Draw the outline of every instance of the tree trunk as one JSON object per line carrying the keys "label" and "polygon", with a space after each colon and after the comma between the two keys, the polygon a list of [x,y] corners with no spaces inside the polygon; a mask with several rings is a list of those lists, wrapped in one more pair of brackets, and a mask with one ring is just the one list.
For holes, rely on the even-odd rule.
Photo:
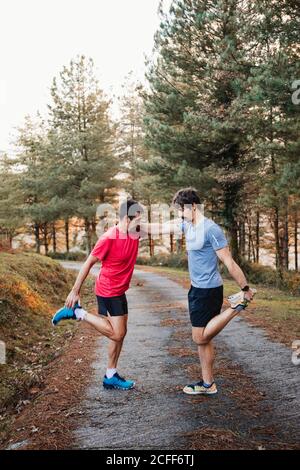
{"label": "tree trunk", "polygon": [[250,263],[251,259],[251,228],[248,223],[248,247],[247,254],[248,260]]}
{"label": "tree trunk", "polygon": [[235,223],[234,226],[230,227],[229,229],[230,245],[231,251],[233,258],[237,261],[239,258],[238,244],[238,240],[237,227]]}
{"label": "tree trunk", "polygon": [[174,252],[174,234],[172,233],[170,233],[170,251],[172,255]]}
{"label": "tree trunk", "polygon": [[239,222],[238,227],[238,245],[239,253],[242,254],[242,222]]}
{"label": "tree trunk", "polygon": [[87,241],[87,247],[89,254],[92,248],[91,245],[91,239],[90,226],[90,222],[86,217],[84,220],[85,226],[85,230]]}
{"label": "tree trunk", "polygon": [[[281,281],[283,277],[282,268],[283,268],[282,263],[282,255],[280,242],[279,223],[279,209],[278,205],[274,205],[274,235],[275,239],[276,261],[276,268],[280,277]],[[274,140],[273,123],[273,108],[271,104],[270,108],[269,121],[270,128],[269,137],[271,144]],[[271,149],[271,167],[273,176],[275,176],[277,172],[276,168],[274,152]],[[272,192],[275,202],[278,198],[277,191],[274,187]],[[269,51],[269,44],[268,47],[268,53]]]}
{"label": "tree trunk", "polygon": [[38,223],[35,223],[34,226],[34,231],[36,246],[36,252],[40,254],[40,228]]}
{"label": "tree trunk", "polygon": [[295,213],[294,224],[294,239],[295,257],[295,271],[298,271],[298,213],[296,209]]}
{"label": "tree trunk", "polygon": [[[153,240],[150,232],[148,235],[149,249],[149,253],[151,258],[154,254],[154,245]],[[150,225],[151,223],[151,210],[149,207],[148,212],[148,221]]]}
{"label": "tree trunk", "polygon": [[44,226],[44,230],[43,239],[45,250],[45,255],[48,255],[48,246],[47,229],[47,223],[45,223]]}
{"label": "tree trunk", "polygon": [[285,212],[284,231],[284,240],[283,251],[284,265],[286,270],[290,269],[289,268],[289,234],[288,230],[289,230],[288,215],[288,211],[287,207]]}
{"label": "tree trunk", "polygon": [[254,241],[252,235],[251,237],[251,246],[252,252],[253,262],[256,262],[256,254]]}
{"label": "tree trunk", "polygon": [[154,256],[154,242],[150,233],[148,234],[149,250],[150,257]]}
{"label": "tree trunk", "polygon": [[155,252],[154,254],[154,249],[155,243],[153,239],[151,241],[150,249],[150,253],[151,257],[154,256]]}
{"label": "tree trunk", "polygon": [[259,262],[260,257],[259,259],[260,239],[260,213],[258,210],[256,213],[256,250],[256,263],[260,263]]}
{"label": "tree trunk", "polygon": [[[162,245],[163,243],[163,237],[162,230],[160,230],[159,237],[159,241]],[[162,221],[163,223],[162,219],[162,216],[163,215],[159,214],[159,223],[161,228]]]}
{"label": "tree trunk", "polygon": [[285,267],[284,251],[285,237],[285,231],[284,226],[280,226],[279,231],[279,246],[280,254],[279,252],[280,260],[280,265],[283,270]]}
{"label": "tree trunk", "polygon": [[274,234],[275,240],[276,260],[276,267],[278,271],[280,278],[282,278],[282,260],[280,243],[279,226],[279,211],[277,206],[275,209],[274,207]]}
{"label": "tree trunk", "polygon": [[93,247],[97,240],[96,225],[97,227],[96,220],[93,216],[93,218],[91,224],[91,248]]}
{"label": "tree trunk", "polygon": [[229,243],[232,255],[234,259],[238,262],[240,258],[238,243],[238,224],[236,218],[236,214],[238,207],[239,201],[239,197],[240,183],[227,183],[223,185],[224,193],[224,207],[223,216],[224,214],[225,227],[229,236]]}
{"label": "tree trunk", "polygon": [[245,220],[243,220],[240,225],[240,245],[239,250],[241,257],[245,257],[246,249],[246,235],[245,237],[246,231],[245,224]]}
{"label": "tree trunk", "polygon": [[253,247],[252,228],[252,222],[250,214],[249,216],[247,216],[248,235],[247,252],[247,257],[249,262],[251,262],[252,258],[253,251]]}
{"label": "tree trunk", "polygon": [[68,254],[69,252],[69,221],[67,218],[65,221],[65,234],[66,250]]}
{"label": "tree trunk", "polygon": [[55,254],[57,250],[56,235],[56,231],[55,222],[53,222],[52,227],[52,239],[53,247],[53,251]]}

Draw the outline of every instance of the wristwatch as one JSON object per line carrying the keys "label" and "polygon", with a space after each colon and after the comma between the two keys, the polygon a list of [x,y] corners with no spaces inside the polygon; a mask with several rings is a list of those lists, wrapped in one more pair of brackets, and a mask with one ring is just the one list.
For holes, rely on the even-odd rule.
{"label": "wristwatch", "polygon": [[249,285],[245,285],[247,286],[244,286],[241,290],[245,292],[249,291],[250,289]]}

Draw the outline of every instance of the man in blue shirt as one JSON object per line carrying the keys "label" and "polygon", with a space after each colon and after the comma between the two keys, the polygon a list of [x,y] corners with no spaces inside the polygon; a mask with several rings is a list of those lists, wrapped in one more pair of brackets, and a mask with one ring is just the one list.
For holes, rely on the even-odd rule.
{"label": "man in blue shirt", "polygon": [[[202,380],[185,386],[183,391],[188,394],[205,394],[209,395],[217,393],[217,389],[213,376],[214,350],[212,339],[252,300],[255,290],[250,290],[245,276],[241,269],[233,259],[225,236],[219,225],[204,216],[201,210],[201,201],[196,191],[192,188],[185,188],[178,191],[173,198],[173,204],[179,211],[180,217],[162,225],[158,224],[141,224],[141,229],[153,233],[164,233],[185,234],[188,257],[188,262],[191,285],[188,295],[189,310],[192,327],[192,334],[193,340],[197,344],[202,371]],[[223,281],[218,269],[218,258],[224,263],[233,278],[242,289],[239,293],[229,298],[231,307],[221,313],[223,301]]]}

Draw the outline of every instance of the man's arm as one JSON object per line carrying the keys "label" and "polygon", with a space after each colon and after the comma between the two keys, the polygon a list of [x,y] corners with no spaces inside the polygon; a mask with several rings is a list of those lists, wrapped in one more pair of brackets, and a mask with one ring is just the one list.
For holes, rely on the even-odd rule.
{"label": "man's arm", "polygon": [[79,272],[73,287],[66,300],[65,305],[70,308],[73,308],[77,300],[78,301],[80,297],[80,290],[82,285],[84,281],[88,275],[91,268],[98,260],[98,258],[90,254],[84,263]]}
{"label": "man's arm", "polygon": [[[228,270],[230,274],[240,287],[242,289],[247,285],[247,281],[245,275],[241,269],[232,257],[231,253],[228,246],[223,248],[216,251],[218,258],[224,263]],[[253,296],[253,291],[252,293],[251,288],[249,291],[245,292],[245,296],[248,300],[252,300]]]}
{"label": "man's arm", "polygon": [[153,235],[162,235],[175,234],[179,235],[182,234],[181,226],[182,222],[182,218],[176,218],[163,223],[146,223],[142,222],[140,223],[140,227],[142,232],[149,233]]}

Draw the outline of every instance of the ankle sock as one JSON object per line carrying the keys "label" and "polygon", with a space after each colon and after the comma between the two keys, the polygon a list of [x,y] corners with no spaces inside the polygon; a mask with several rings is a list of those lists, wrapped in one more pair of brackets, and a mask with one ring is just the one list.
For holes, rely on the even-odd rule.
{"label": "ankle sock", "polygon": [[212,382],[209,384],[208,384],[203,381],[203,386],[206,388],[210,388],[211,386],[214,382]]}
{"label": "ankle sock", "polygon": [[76,308],[74,311],[75,315],[78,320],[85,320],[86,318],[87,313],[84,309],[80,307],[81,308]]}
{"label": "ankle sock", "polygon": [[109,379],[113,377],[113,376],[117,371],[117,369],[113,368],[107,368],[106,373],[106,377]]}

